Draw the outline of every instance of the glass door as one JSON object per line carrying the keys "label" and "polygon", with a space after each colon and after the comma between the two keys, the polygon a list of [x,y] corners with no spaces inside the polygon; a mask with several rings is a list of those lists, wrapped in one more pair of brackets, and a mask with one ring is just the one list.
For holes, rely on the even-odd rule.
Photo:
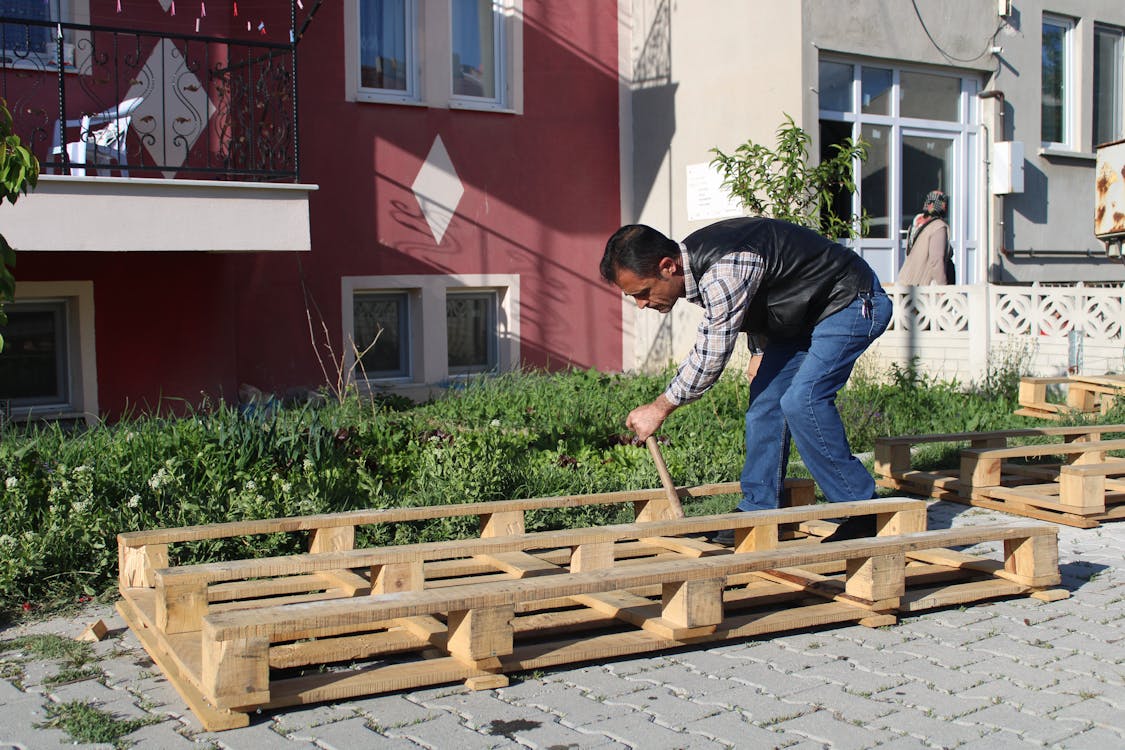
{"label": "glass door", "polygon": [[[957,169],[960,135],[903,127],[901,139],[901,172],[899,202],[901,213],[899,221],[897,270],[905,260],[907,237],[915,215],[921,211],[926,194],[933,190],[940,190],[950,196],[946,221],[951,228],[949,241],[957,248],[955,227],[962,223],[955,208],[962,202],[951,199],[960,189],[957,179]],[[960,277],[963,265],[959,262],[955,252],[955,263]]]}

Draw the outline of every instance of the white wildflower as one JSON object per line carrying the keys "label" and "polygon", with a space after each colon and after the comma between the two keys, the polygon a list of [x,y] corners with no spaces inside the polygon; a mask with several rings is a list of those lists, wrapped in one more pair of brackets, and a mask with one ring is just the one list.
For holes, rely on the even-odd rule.
{"label": "white wildflower", "polygon": [[9,550],[14,548],[17,543],[15,538],[9,534],[0,535],[0,550]]}
{"label": "white wildflower", "polygon": [[5,483],[6,489],[11,490],[15,489],[19,483],[18,477],[11,476],[6,478]]}
{"label": "white wildflower", "polygon": [[246,482],[245,489],[249,492],[255,492],[257,489],[257,483],[253,480],[249,480]]}
{"label": "white wildflower", "polygon": [[281,491],[284,495],[288,495],[291,491],[292,487],[291,483],[287,482],[282,482],[280,487]]}
{"label": "white wildflower", "polygon": [[139,507],[141,500],[140,494],[133,494],[128,500],[126,505],[130,508],[135,508]]}
{"label": "white wildflower", "polygon": [[315,468],[314,464],[312,460],[306,457],[302,463],[302,467],[305,472],[312,472]]}
{"label": "white wildflower", "polygon": [[71,509],[74,514],[79,514],[83,513],[86,509],[88,505],[88,500],[84,499],[76,500],[71,504]]}
{"label": "white wildflower", "polygon": [[498,419],[495,419],[491,420],[490,425],[493,428],[499,428],[501,425],[501,421]]}
{"label": "white wildflower", "polygon": [[149,480],[148,483],[149,487],[154,490],[158,490],[169,481],[168,473],[164,467],[160,467],[157,471]]}

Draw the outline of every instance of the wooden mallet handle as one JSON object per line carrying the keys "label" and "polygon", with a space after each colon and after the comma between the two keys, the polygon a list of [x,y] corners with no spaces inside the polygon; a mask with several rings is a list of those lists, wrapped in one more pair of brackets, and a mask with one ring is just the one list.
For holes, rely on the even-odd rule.
{"label": "wooden mallet handle", "polygon": [[650,435],[646,440],[646,444],[653,459],[673,512],[675,518],[683,518],[684,514],[676,486],[669,472],[655,437]]}

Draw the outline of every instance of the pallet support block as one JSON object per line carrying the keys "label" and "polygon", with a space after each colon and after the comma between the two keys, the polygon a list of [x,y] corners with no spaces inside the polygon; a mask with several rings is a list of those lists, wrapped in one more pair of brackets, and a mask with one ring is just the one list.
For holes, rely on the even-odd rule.
{"label": "pallet support block", "polygon": [[506,511],[480,515],[480,536],[487,537],[516,535],[525,533],[525,520],[523,511]]}
{"label": "pallet support block", "polygon": [[898,553],[861,558],[854,558],[847,560],[845,590],[848,595],[874,603],[879,602],[878,609],[889,609],[897,606],[898,600],[905,592],[905,557],[903,553]]}
{"label": "pallet support block", "polygon": [[612,567],[614,560],[613,544],[609,542],[597,542],[578,545],[573,549],[570,561],[570,572],[581,572]]}
{"label": "pallet support block", "polygon": [[376,595],[407,591],[416,591],[422,589],[424,579],[423,566],[420,560],[402,563],[394,563],[372,566],[371,571],[371,594]]}
{"label": "pallet support block", "polygon": [[1004,541],[1004,569],[1012,579],[1025,585],[1038,588],[1055,586],[1061,583],[1061,576],[1059,572],[1057,539],[1057,535],[1042,535],[1019,539],[1009,539]]}
{"label": "pallet support block", "polygon": [[156,587],[156,625],[163,632],[173,634],[196,631],[200,628],[200,624],[208,609],[207,588],[205,583],[189,583],[173,585],[165,585],[158,580]]}
{"label": "pallet support block", "polygon": [[201,680],[204,693],[209,696],[219,709],[231,709],[268,703],[270,698],[269,683],[269,639],[264,637],[252,637],[217,640],[209,636],[205,625],[203,637]]}
{"label": "pallet support block", "polygon": [[514,640],[512,623],[515,616],[513,605],[503,605],[448,613],[448,633],[447,648],[450,654],[467,665],[488,670],[500,665],[491,661],[497,657],[511,654]]}
{"label": "pallet support block", "polygon": [[1082,514],[1095,513],[1104,513],[1106,509],[1105,495],[1106,491],[1106,474],[1097,466],[1084,467],[1082,466],[1068,465],[1061,467],[1059,478],[1060,502],[1074,508],[1075,512]]}
{"label": "pallet support block", "polygon": [[119,585],[123,587],[154,587],[154,573],[156,569],[168,567],[169,561],[168,544],[151,544],[134,547],[119,543]]}
{"label": "pallet support block", "polygon": [[721,578],[664,583],[662,589],[662,618],[676,628],[697,628],[717,625],[723,621],[723,602],[722,597],[726,578]]}

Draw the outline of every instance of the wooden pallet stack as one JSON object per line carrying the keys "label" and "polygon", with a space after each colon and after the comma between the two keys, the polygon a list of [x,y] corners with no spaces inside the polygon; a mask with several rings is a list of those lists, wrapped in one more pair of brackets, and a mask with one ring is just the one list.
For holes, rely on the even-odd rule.
{"label": "wooden pallet stack", "polygon": [[[1058,377],[1022,377],[1018,389],[1018,399],[1019,407],[1014,414],[1056,420],[1077,414],[1094,415],[1107,415],[1120,398],[1125,398],[1125,376],[1119,375],[1071,375]],[[1065,403],[1058,403],[1048,400],[1048,390],[1050,386],[1066,386]]]}
{"label": "wooden pallet stack", "polygon": [[[506,685],[508,673],[838,623],[893,624],[899,614],[1017,594],[1050,601],[1067,596],[1059,585],[1056,528],[1043,526],[997,526],[927,531],[925,502],[895,497],[858,503],[796,505],[772,511],[677,518],[662,490],[346,513],[120,534],[120,614],[209,731],[247,725],[249,712],[453,682],[478,690]],[[172,567],[169,546],[196,540],[281,532],[309,534],[308,554]],[[353,550],[356,525],[409,521],[453,515],[479,515],[480,538]],[[591,528],[525,533],[523,515],[527,510],[613,502],[633,502],[637,522]],[[834,527],[828,519],[874,514],[879,536],[824,544],[817,535]],[[999,559],[967,555],[947,548],[991,542],[999,545]],[[711,544],[701,535],[722,529],[735,530],[734,549]],[[733,484],[679,489],[681,497],[737,491]],[[798,501],[811,498],[811,485],[795,486]],[[787,540],[783,529],[799,529]]]}
{"label": "wooden pallet stack", "polygon": [[[1028,428],[988,432],[941,433],[877,438],[875,454],[875,470],[879,486],[1084,528],[1093,528],[1104,521],[1125,518],[1125,459],[1113,456],[1110,451],[1125,452],[1125,439],[1102,439],[1108,435],[1125,433],[1125,423],[1093,426]],[[922,471],[913,468],[912,451],[923,444],[944,444],[960,445],[959,465]],[[1011,445],[1010,440],[1045,439],[1049,442]]]}

